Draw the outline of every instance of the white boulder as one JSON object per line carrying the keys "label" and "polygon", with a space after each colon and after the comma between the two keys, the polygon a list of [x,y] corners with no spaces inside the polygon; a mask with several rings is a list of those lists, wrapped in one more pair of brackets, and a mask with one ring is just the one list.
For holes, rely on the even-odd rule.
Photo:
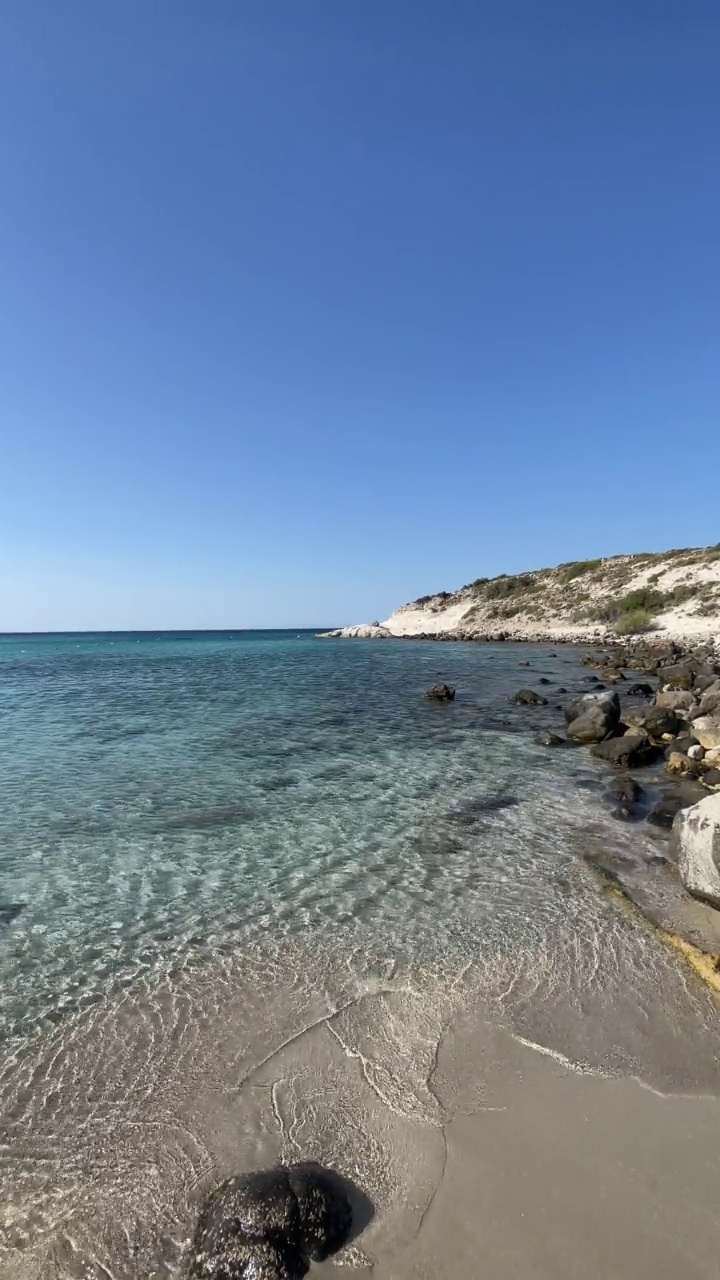
{"label": "white boulder", "polygon": [[680,810],[676,816],[673,825],[673,839],[678,859],[678,870],[683,883],[690,893],[720,908],[720,794],[713,794],[687,809]]}

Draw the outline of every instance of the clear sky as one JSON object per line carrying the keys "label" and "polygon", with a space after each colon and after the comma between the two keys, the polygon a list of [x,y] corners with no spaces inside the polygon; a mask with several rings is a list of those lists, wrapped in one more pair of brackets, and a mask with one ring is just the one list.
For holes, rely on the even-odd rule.
{"label": "clear sky", "polygon": [[403,600],[485,575],[616,552],[718,542],[720,530],[720,4],[689,0],[264,0],[4,0],[0,16],[0,630],[329,624],[381,618]]}

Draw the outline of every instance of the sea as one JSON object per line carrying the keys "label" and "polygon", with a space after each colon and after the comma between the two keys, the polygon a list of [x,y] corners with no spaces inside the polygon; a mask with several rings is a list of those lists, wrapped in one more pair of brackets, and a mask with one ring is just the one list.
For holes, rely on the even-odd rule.
{"label": "sea", "polygon": [[[432,1172],[413,1168],[413,1136],[445,1122],[431,1084],[443,1035],[458,1017],[489,1020],[581,1071],[637,1075],[658,1089],[714,1090],[718,1062],[714,1007],[680,962],[596,871],[597,856],[610,850],[652,877],[662,861],[662,835],[614,820],[604,797],[608,772],[584,750],[540,747],[538,733],[559,727],[562,700],[586,687],[581,649],[565,647],[322,640],[309,630],[0,636],[0,1277],[101,1277],[180,1276],[199,1199],[221,1175],[282,1158],[313,1156],[344,1167],[382,1208],[420,1203]],[[423,693],[438,680],[457,686],[455,702],[437,705]],[[523,685],[545,694],[547,706],[517,707],[511,697]],[[461,1098],[482,1096],[482,1044]]]}

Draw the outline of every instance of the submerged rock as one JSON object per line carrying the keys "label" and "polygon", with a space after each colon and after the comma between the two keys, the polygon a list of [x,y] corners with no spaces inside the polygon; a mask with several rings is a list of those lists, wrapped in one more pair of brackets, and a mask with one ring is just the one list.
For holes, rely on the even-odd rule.
{"label": "submerged rock", "polygon": [[299,1280],[306,1275],[311,1262],[324,1260],[341,1248],[348,1240],[352,1225],[352,1208],[341,1178],[313,1163],[303,1163],[230,1178],[212,1193],[202,1210],[193,1241],[189,1275],[196,1280]]}
{"label": "submerged rock", "polygon": [[714,907],[720,907],[720,795],[708,797],[690,808],[679,812],[673,822],[673,842],[677,851],[678,869],[684,885],[691,894],[711,903]]}
{"label": "submerged rock", "polygon": [[543,732],[536,740],[539,745],[547,747],[557,747],[566,745],[566,740],[559,735],[551,732]]}
{"label": "submerged rock", "polygon": [[8,926],[18,917],[25,907],[26,903],[14,903],[0,903],[0,926]]}
{"label": "submerged rock", "polygon": [[622,820],[634,820],[641,816],[639,811],[638,804],[643,794],[642,788],[631,776],[622,776],[612,783],[605,794],[613,805],[612,816]]}
{"label": "submerged rock", "polygon": [[652,686],[646,683],[640,682],[631,685],[627,690],[627,695],[635,697],[652,697],[654,692]]}
{"label": "submerged rock", "polygon": [[533,690],[521,689],[515,696],[513,700],[517,705],[547,705],[547,699]]}
{"label": "submerged rock", "polygon": [[455,700],[456,691],[454,687],[444,683],[436,685],[426,691],[425,696],[429,700],[446,702]]}

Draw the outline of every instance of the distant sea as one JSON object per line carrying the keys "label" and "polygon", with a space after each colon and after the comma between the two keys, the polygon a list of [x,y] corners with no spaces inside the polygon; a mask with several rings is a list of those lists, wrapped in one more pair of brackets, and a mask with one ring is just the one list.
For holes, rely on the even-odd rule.
{"label": "distant sea", "polygon": [[[416,1019],[472,974],[472,992],[501,1003],[566,1052],[580,1043],[593,1063],[634,1061],[635,1049],[597,1040],[579,1015],[585,991],[619,983],[618,952],[628,945],[638,974],[653,943],[630,929],[586,864],[588,852],[607,844],[637,858],[650,838],[611,820],[601,794],[607,777],[587,752],[539,748],[536,733],[557,720],[558,687],[582,689],[581,650],[500,645],[318,640],[312,631],[0,636],[0,1032],[6,1048],[1,1079],[5,1115],[4,1196],[16,1203],[5,1245],[11,1259],[52,1239],[52,1274],[98,1274],[127,1248],[116,1241],[98,1247],[97,1272],[61,1259],[83,1233],[75,1218],[91,1184],[101,1189],[93,1213],[136,1224],[145,1248],[173,1254],[156,1221],[175,1218],[201,1177],[231,1158],[219,1138],[237,1123],[256,1155],[269,1128],[237,1102],[250,1068],[352,998],[383,988],[412,993],[414,1029],[402,1042],[424,1044],[431,1034]],[[543,676],[549,707],[516,708],[510,697],[522,684],[538,688]],[[426,701],[423,690],[440,679],[457,685],[457,700],[447,707]],[[574,1006],[572,1029],[551,1011]],[[173,1147],[163,1128],[187,1135]],[[413,1083],[411,1112],[425,1094]],[[147,1134],[161,1144],[150,1162]],[[390,1073],[404,1098],[397,1062]],[[211,1124],[202,1108],[216,1098]]]}

